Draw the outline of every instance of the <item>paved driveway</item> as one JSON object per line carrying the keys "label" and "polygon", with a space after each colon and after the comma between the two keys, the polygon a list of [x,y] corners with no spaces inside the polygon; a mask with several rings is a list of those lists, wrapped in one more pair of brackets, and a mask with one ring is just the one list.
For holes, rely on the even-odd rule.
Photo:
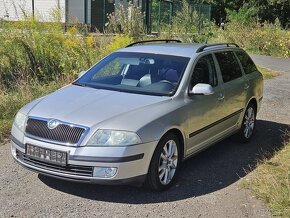
{"label": "paved driveway", "polygon": [[[251,143],[245,145],[236,143],[229,139],[223,141],[185,162],[182,168],[180,178],[175,186],[167,192],[161,193],[151,193],[142,189],[131,187],[87,185],[61,181],[38,175],[20,167],[11,158],[8,144],[0,145],[0,158],[1,162],[0,169],[0,217],[29,217],[33,216],[42,217],[68,216],[73,217],[90,217],[94,216],[103,217],[220,217],[270,217],[270,214],[261,202],[253,197],[249,191],[240,188],[239,183],[242,177],[247,177],[244,170],[254,169],[256,161],[266,152],[271,155],[273,150],[282,146],[283,139],[281,135],[290,123],[290,73],[288,72],[274,79],[265,81],[265,94],[262,108],[258,116],[256,136]],[[267,67],[280,70],[285,69],[289,71],[290,67],[282,68],[285,64],[289,64],[289,60],[280,60],[282,64],[271,58],[254,56],[256,62]],[[269,61],[273,61],[273,65]]]}

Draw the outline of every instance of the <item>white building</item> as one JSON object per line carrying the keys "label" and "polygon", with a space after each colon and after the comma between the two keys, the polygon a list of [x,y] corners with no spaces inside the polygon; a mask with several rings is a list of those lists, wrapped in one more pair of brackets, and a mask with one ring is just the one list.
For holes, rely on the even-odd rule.
{"label": "white building", "polygon": [[[45,22],[52,22],[57,21],[55,15],[56,11],[60,11],[61,17],[61,22],[66,23],[70,22],[77,23],[82,23],[90,25],[102,31],[107,20],[107,15],[113,12],[117,9],[119,4],[123,4],[126,8],[128,4],[128,0],[0,0],[0,20],[16,21],[25,20],[25,18],[34,15],[39,20]],[[149,0],[133,0],[134,4],[142,7],[144,9],[146,5],[144,1],[149,2]]]}
{"label": "white building", "polygon": [[55,21],[54,19],[53,12],[57,10],[55,9],[60,9],[62,14],[62,22],[65,22],[65,0],[0,0],[0,19],[2,19],[12,21],[16,21],[23,20],[28,16],[32,16],[33,14],[41,21]]}

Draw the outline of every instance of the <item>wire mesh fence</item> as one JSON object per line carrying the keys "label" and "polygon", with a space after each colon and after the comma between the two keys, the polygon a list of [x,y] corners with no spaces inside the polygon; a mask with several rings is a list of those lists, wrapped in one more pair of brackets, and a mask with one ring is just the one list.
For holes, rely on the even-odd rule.
{"label": "wire mesh fence", "polygon": [[[171,24],[176,16],[177,13],[181,13],[179,12],[184,9],[184,1],[182,0],[152,0],[151,17],[151,24],[150,28],[152,33],[159,33],[163,26],[167,26]],[[197,20],[194,21],[198,23],[193,24],[197,26],[198,26],[198,32],[200,32],[203,27],[203,25],[206,21],[210,21],[211,19],[211,7],[210,5],[202,4],[198,4],[191,1],[187,1],[188,10],[186,11],[189,13],[196,14]]]}

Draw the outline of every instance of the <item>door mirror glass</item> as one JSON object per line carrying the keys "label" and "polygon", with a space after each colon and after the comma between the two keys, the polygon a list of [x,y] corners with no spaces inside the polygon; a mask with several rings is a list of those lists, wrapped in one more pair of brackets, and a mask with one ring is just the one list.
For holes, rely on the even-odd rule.
{"label": "door mirror glass", "polygon": [[190,95],[210,95],[214,94],[214,90],[212,86],[208,84],[199,83],[195,85],[189,92]]}
{"label": "door mirror glass", "polygon": [[82,77],[87,71],[81,71],[78,76],[78,78]]}

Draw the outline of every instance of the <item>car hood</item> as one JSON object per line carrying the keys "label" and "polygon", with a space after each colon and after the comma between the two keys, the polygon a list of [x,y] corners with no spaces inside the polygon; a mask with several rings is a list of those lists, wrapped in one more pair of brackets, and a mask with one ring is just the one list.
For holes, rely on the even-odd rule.
{"label": "car hood", "polygon": [[170,99],[169,97],[152,96],[128,93],[107,90],[88,88],[90,87],[82,87],[74,85],[69,85],[49,95],[42,99],[30,110],[29,115],[30,116],[52,119],[56,119],[75,124],[83,125],[88,127],[92,127],[100,123],[133,111],[142,109],[142,108],[153,104],[157,104]]}

